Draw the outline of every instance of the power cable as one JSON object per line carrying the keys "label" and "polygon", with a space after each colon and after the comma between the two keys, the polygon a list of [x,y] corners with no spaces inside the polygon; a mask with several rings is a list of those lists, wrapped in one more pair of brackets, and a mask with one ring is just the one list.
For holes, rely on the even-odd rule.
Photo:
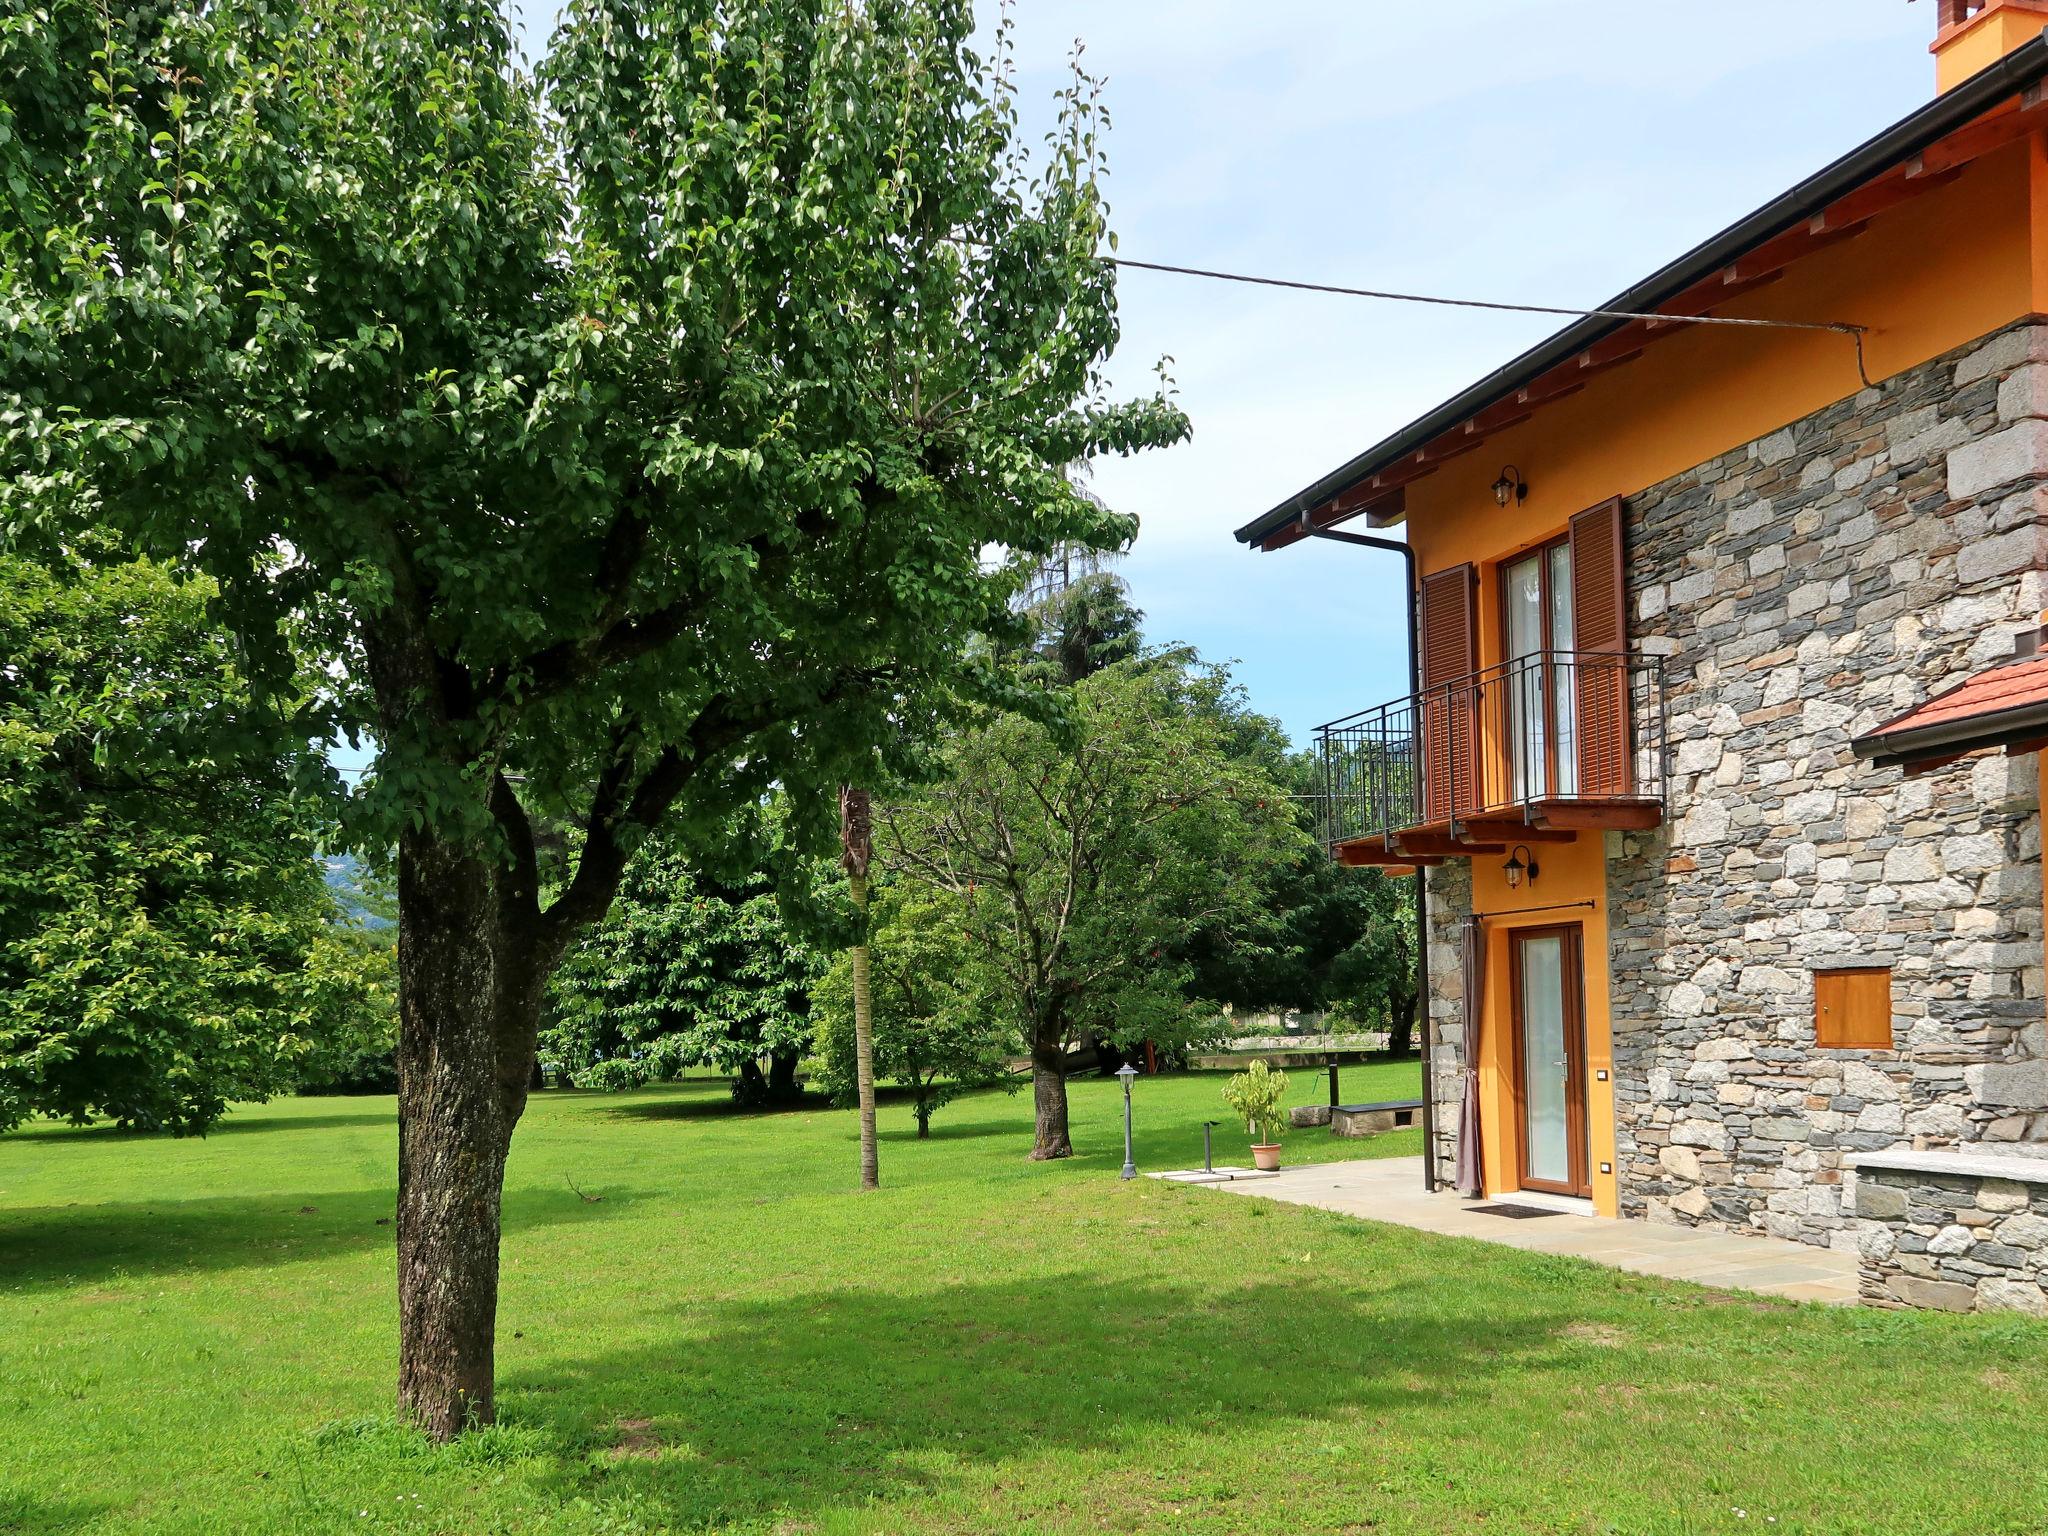
{"label": "power cable", "polygon": [[1846,322],[1799,321],[1715,315],[1683,315],[1615,309],[1572,307],[1471,299],[1302,281],[1104,255],[1096,259],[1118,267],[1218,281],[1402,303],[1577,318],[1604,318],[1657,323],[1826,332],[1850,336],[1856,344],[1859,375],[1867,387],[1872,385],[1865,361],[1864,338],[1870,327]]}

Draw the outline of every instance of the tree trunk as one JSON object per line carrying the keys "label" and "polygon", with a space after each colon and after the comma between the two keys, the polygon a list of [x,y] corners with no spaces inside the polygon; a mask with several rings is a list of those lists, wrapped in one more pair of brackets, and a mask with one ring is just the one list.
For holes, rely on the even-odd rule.
{"label": "tree trunk", "polygon": [[930,1135],[929,1129],[932,1110],[927,1103],[920,1101],[916,1107],[917,1140],[929,1139]]}
{"label": "tree trunk", "polygon": [[772,1102],[786,1104],[798,1102],[802,1095],[802,1089],[796,1077],[801,1054],[792,1048],[771,1053],[768,1077],[768,1094]]}
{"label": "tree trunk", "polygon": [[756,1109],[766,1106],[770,1097],[769,1087],[756,1058],[745,1058],[740,1061],[730,1088],[731,1096],[736,1106],[748,1109]]}
{"label": "tree trunk", "polygon": [[1073,1149],[1069,1133],[1064,1044],[1056,1029],[1050,1036],[1042,1025],[1032,1049],[1035,1120],[1035,1141],[1030,1160],[1051,1160],[1073,1156]]}
{"label": "tree trunk", "polygon": [[525,1105],[539,1023],[541,965],[530,949],[504,941],[494,869],[473,855],[421,833],[401,841],[399,866],[401,1011],[399,1037],[399,1153],[396,1227],[400,1318],[399,1412],[439,1441],[494,1420],[494,1334],[499,1275],[500,1199],[510,1137]]}
{"label": "tree trunk", "polygon": [[1389,1052],[1395,1056],[1407,1055],[1413,1051],[1417,1022],[1417,1012],[1414,996],[1397,992],[1391,999],[1389,1022]]}
{"label": "tree trunk", "polygon": [[861,927],[860,939],[851,949],[851,977],[854,1009],[856,1072],[860,1129],[860,1181],[863,1191],[879,1188],[875,1095],[872,1060],[872,1008],[870,954],[866,934],[868,904],[867,883],[864,873],[854,873],[849,876],[852,897]]}

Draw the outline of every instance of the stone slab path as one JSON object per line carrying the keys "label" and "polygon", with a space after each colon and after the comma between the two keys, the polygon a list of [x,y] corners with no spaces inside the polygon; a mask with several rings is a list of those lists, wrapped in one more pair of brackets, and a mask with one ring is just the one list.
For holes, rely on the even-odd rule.
{"label": "stone slab path", "polygon": [[[1513,1197],[1471,1202],[1453,1193],[1426,1194],[1422,1187],[1422,1159],[1412,1157],[1297,1166],[1260,1180],[1230,1179],[1205,1186],[1231,1193],[1300,1204],[1444,1235],[1492,1242],[1524,1250],[1573,1256],[1636,1273],[1803,1301],[1852,1306],[1858,1299],[1857,1255],[1761,1236],[1612,1219],[1567,1210],[1533,1220],[1478,1213],[1477,1206],[1519,1203]],[[1565,1203],[1531,1196],[1527,1203],[1552,1208]]]}

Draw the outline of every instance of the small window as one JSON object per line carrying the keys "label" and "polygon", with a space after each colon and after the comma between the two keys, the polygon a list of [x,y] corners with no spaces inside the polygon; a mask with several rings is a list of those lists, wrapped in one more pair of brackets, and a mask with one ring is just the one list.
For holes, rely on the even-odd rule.
{"label": "small window", "polygon": [[1891,971],[1887,968],[1859,968],[1814,972],[1816,1044],[1822,1048],[1890,1050],[1893,1046],[1891,996]]}

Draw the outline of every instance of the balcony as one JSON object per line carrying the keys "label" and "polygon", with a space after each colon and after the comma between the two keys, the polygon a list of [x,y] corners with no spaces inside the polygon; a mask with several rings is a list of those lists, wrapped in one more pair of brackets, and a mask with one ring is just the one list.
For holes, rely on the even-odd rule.
{"label": "balcony", "polygon": [[1661,658],[1602,652],[1541,652],[1501,664],[1326,725],[1319,732],[1326,842],[1342,864],[1402,869],[1433,866],[1448,859],[1504,851],[1516,843],[1574,840],[1581,832],[1653,828],[1664,819],[1666,704]]}

